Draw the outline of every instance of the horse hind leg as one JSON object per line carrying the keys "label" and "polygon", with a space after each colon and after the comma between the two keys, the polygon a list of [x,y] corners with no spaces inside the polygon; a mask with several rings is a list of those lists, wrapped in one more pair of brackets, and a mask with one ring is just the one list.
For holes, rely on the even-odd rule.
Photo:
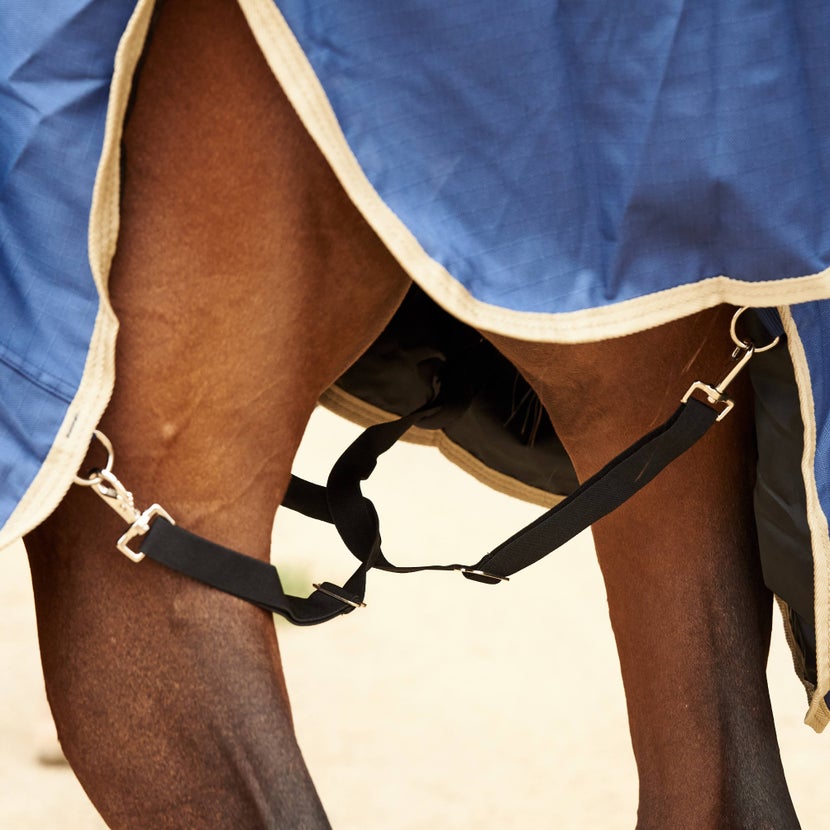
{"label": "horse hind leg", "polygon": [[[621,665],[640,784],[638,827],[706,830],[718,828],[795,828],[798,824],[782,771],[764,672],[769,642],[771,598],[761,582],[752,511],[754,442],[749,391],[742,377],[731,390],[739,405],[701,441],[613,514],[597,522],[593,530]],[[535,387],[574,462],[581,481],[638,438],[667,418],[693,380],[716,382],[722,377],[729,355],[728,310],[714,310],[629,337],[605,343],[568,346],[528,343],[488,334]]]}
{"label": "horse hind leg", "polygon": [[[117,360],[119,383],[101,427],[117,448],[116,473],[143,506],[157,500],[191,531],[267,559],[273,515],[287,485],[291,461],[317,397],[377,335],[406,292],[408,281],[351,207],[274,82],[235,3],[167,1],[161,6],[138,81],[126,135],[121,237],[111,279],[112,298],[121,321]],[[51,705],[67,757],[94,803],[112,828],[324,827],[328,825],[295,740],[272,618],[261,610],[165,570],[148,560],[136,565],[115,553],[114,544],[124,526],[89,490],[75,487],[53,516],[27,539],[36,598],[43,665]]]}

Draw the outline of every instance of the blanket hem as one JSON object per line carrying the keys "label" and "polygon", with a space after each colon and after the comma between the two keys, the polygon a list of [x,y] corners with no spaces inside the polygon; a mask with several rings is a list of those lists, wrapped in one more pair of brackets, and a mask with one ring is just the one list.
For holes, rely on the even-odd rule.
{"label": "blanket hem", "polygon": [[108,299],[107,286],[110,265],[115,251],[119,227],[120,167],[120,149],[122,130],[134,72],[142,52],[155,0],[139,0],[119,43],[110,91],[103,147],[95,181],[89,223],[88,242],[90,265],[99,296],[99,307],[81,381],[59,429],[54,442],[39,471],[0,532],[0,550],[22,537],[47,518],[65,496],[86,453],[94,431],[111,397],[115,375],[115,340],[119,324]]}
{"label": "blanket hem", "polygon": [[816,432],[815,414],[809,368],[801,339],[796,324],[788,307],[780,307],[779,311],[786,335],[798,387],[804,431],[804,448],[801,468],[807,499],[807,518],[812,540],[813,555],[817,677],[816,688],[810,696],[810,705],[804,722],[817,732],[823,731],[830,721],[830,713],[824,699],[830,688],[830,606],[830,537],[827,519],[821,507],[815,474]]}
{"label": "blanket hem", "polygon": [[430,257],[409,229],[377,193],[352,152],[322,85],[283,15],[271,0],[238,0],[268,64],[313,140],[325,157],[354,204],[410,277],[445,310],[473,327],[525,340],[544,342],[577,343],[609,339],[645,330],[720,304],[772,307],[822,299],[830,295],[830,268],[817,273],[751,283],[721,275],[593,309],[557,313],[509,310],[476,300],[442,265]]}

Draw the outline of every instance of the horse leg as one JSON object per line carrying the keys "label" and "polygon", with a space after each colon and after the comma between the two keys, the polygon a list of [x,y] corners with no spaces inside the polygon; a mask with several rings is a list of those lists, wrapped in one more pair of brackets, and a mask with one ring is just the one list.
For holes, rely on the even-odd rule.
{"label": "horse leg", "polygon": [[[377,335],[404,295],[409,282],[352,208],[272,78],[235,3],[177,1],[163,4],[149,43],[126,133],[122,229],[111,281],[112,297],[122,325],[118,343],[116,392],[101,427],[117,448],[115,471],[143,507],[157,500],[186,528],[266,560],[273,517],[287,484],[292,458],[317,398]],[[125,526],[86,488],[75,487],[54,515],[27,539],[36,598],[43,665],[51,704],[66,755],[97,808],[112,828],[328,827],[295,740],[272,618],[252,606],[145,561],[136,565],[118,555],[113,545]]]}
{"label": "horse leg", "polygon": [[[792,828],[798,825],[781,766],[765,675],[771,620],[771,600],[761,581],[752,511],[754,440],[746,377],[729,390],[739,401],[735,411],[619,510],[595,524],[594,538],[605,583],[626,693],[632,741],[640,779],[639,828]],[[612,342],[571,346],[529,343],[488,335],[536,388],[573,461],[582,481],[634,440],[668,417],[692,381],[719,382],[729,361],[728,312],[715,310]]]}

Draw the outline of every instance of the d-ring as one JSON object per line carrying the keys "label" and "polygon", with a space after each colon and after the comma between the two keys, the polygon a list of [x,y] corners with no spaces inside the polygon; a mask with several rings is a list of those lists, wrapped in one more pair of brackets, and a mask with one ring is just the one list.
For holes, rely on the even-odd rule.
{"label": "d-ring", "polygon": [[[108,455],[106,465],[101,469],[107,473],[111,473],[114,461],[114,450],[111,442],[104,433],[97,429],[93,431],[93,436],[98,439],[105,449]],[[75,475],[74,478],[74,483],[83,486],[95,486],[101,484],[104,478],[95,471],[89,477],[85,478]]]}
{"label": "d-ring", "polygon": [[759,354],[767,351],[775,347],[780,342],[780,336],[776,336],[771,342],[764,346],[760,347],[756,346],[749,341],[742,340],[737,333],[737,324],[738,320],[743,313],[749,309],[745,306],[738,309],[733,316],[730,325],[730,335],[736,347],[744,351],[754,347],[754,354]]}

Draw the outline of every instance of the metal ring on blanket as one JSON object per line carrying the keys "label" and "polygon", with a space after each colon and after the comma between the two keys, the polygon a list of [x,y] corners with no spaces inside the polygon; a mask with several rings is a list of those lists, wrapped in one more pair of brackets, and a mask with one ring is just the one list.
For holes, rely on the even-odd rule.
{"label": "metal ring on blanket", "polygon": [[84,486],[94,486],[101,485],[107,476],[101,474],[111,474],[112,469],[114,462],[114,450],[111,442],[105,434],[96,429],[93,434],[104,447],[107,452],[107,461],[104,467],[95,469],[91,471],[89,477],[85,478],[78,476],[74,476],[74,482],[79,485]]}
{"label": "metal ring on blanket", "polygon": [[764,346],[760,347],[750,341],[741,339],[737,333],[737,323],[740,317],[748,308],[745,306],[738,309],[733,316],[730,325],[730,335],[736,347],[742,351],[753,349],[755,354],[759,354],[767,351],[775,347],[780,342],[780,336],[776,336],[771,342]]}

